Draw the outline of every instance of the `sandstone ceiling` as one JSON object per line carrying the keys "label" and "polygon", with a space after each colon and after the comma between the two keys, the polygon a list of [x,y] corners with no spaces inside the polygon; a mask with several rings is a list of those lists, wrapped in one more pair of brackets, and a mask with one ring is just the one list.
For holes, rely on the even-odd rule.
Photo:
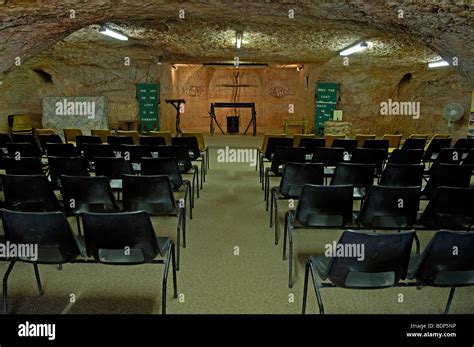
{"label": "sandstone ceiling", "polygon": [[[458,58],[458,69],[472,85],[474,81],[474,38],[473,5],[471,1],[444,1],[436,5],[434,1],[263,1],[153,1],[137,0],[133,1],[108,0],[86,1],[30,1],[0,0],[0,72],[8,72],[15,67],[15,57],[20,57],[24,61],[44,51],[58,42],[66,50],[80,47],[92,51],[101,49],[128,50],[136,47],[153,58],[177,62],[211,62],[230,61],[237,55],[241,61],[276,63],[324,62],[338,58],[338,50],[361,40],[373,41],[373,48],[357,55],[351,56],[352,60],[380,66],[390,64],[404,65],[423,64],[440,56],[449,61],[454,57]],[[122,42],[107,38],[97,33],[97,28],[103,24],[118,28],[130,37],[130,41]],[[242,49],[235,50],[235,30],[244,32]],[[288,18],[288,9],[294,9],[295,19]],[[184,10],[184,19],[178,18],[180,10]],[[399,18],[399,10],[403,10],[403,18]]]}

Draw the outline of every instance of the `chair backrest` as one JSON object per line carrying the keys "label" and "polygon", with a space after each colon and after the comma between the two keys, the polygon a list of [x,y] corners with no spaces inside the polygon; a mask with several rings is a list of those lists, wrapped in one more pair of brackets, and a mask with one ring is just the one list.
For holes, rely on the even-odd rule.
{"label": "chair backrest", "polygon": [[69,143],[46,143],[45,147],[45,151],[48,156],[67,157],[76,157],[80,156],[80,152],[78,150],[73,144]]}
{"label": "chair backrest", "polygon": [[65,128],[67,129],[63,129],[65,141],[67,143],[75,143],[77,134],[78,135],[82,135],[82,130],[77,128]]}
{"label": "chair backrest", "polygon": [[139,176],[129,175],[123,175],[123,204],[124,210],[133,211],[143,210],[150,214],[157,215],[166,215],[173,212],[176,212],[176,202],[173,195],[173,190],[168,176],[164,175],[143,175]]}
{"label": "chair backrest", "polygon": [[453,147],[456,148],[463,148],[467,150],[465,151],[468,151],[472,149],[474,149],[474,138],[462,138],[457,140]]}
{"label": "chair backrest", "polygon": [[76,138],[76,146],[80,151],[83,150],[85,144],[100,144],[103,142],[102,141],[101,137],[97,136],[79,135],[77,135]]}
{"label": "chair backrest", "polygon": [[470,167],[453,164],[439,164],[434,166],[429,179],[422,193],[429,198],[431,198],[438,187],[442,186],[453,187],[462,187],[466,188],[469,187],[471,178],[471,171]]}
{"label": "chair backrest", "polygon": [[333,257],[328,275],[328,279],[333,283],[340,287],[347,288],[367,289],[391,287],[401,280],[406,278],[407,272],[413,240],[415,235],[413,231],[406,231],[394,234],[385,234],[362,231],[352,231],[348,230],[343,233],[336,247],[336,252],[339,248],[345,256],[337,256]]}
{"label": "chair backrest", "polygon": [[339,162],[336,166],[336,168],[331,180],[331,185],[352,185],[357,188],[368,188],[373,185],[374,181],[376,166],[375,164],[367,164],[349,163]]}
{"label": "chair backrest", "polygon": [[4,133],[0,133],[0,147],[5,147],[5,144],[10,143],[12,142],[10,137],[9,135]]}
{"label": "chair backrest", "polygon": [[301,194],[304,184],[320,185],[324,185],[324,166],[320,163],[300,163],[288,162],[284,168],[279,188],[280,193],[289,198],[298,198]]}
{"label": "chair backrest", "polygon": [[376,135],[374,134],[356,134],[355,139],[358,143],[358,147],[360,148],[364,146],[365,139],[366,140],[371,139],[375,139]]}
{"label": "chair backrest", "polygon": [[389,148],[399,148],[401,142],[402,136],[403,135],[395,134],[384,134],[382,138],[382,139],[390,141],[389,142]]}
{"label": "chair backrest", "polygon": [[53,134],[55,135],[38,135],[38,140],[42,150],[44,153],[46,150],[46,146],[48,143],[61,144],[63,143],[61,138],[59,135]]}
{"label": "chair backrest", "polygon": [[333,147],[332,144],[335,139],[345,139],[345,135],[326,134],[325,134],[324,138],[325,138],[326,141],[325,146],[328,147]]}
{"label": "chair backrest", "polygon": [[41,151],[36,141],[35,137],[31,134],[12,134],[12,142],[15,143],[27,143],[31,144],[35,151],[37,155],[41,155]]}
{"label": "chair backrest", "polygon": [[5,170],[6,174],[15,175],[44,175],[41,162],[39,158],[35,157],[21,157],[18,159],[11,157],[4,157],[2,159],[5,166]]}
{"label": "chair backrest", "polygon": [[176,158],[181,173],[187,172],[192,169],[192,165],[187,146],[160,146],[158,149],[158,156],[167,158],[172,157]]}
{"label": "chair backrest", "polygon": [[381,149],[369,148],[357,148],[354,152],[351,158],[351,163],[368,164],[375,164],[376,166],[377,173],[382,172],[383,163],[386,158],[387,154],[386,150]]}
{"label": "chair backrest", "polygon": [[272,134],[266,133],[268,134],[264,134],[264,136],[262,140],[262,144],[260,148],[260,150],[262,153],[266,153],[266,151],[268,143],[268,139],[271,138],[285,138],[286,136],[287,135],[283,133],[281,134]]}
{"label": "chair backrest", "polygon": [[423,155],[423,150],[419,149],[394,149],[394,151],[393,151],[388,159],[388,163],[395,164],[418,164],[421,162]]}
{"label": "chair backrest", "polygon": [[448,138],[433,138],[428,145],[428,146],[425,152],[423,160],[426,162],[433,161],[436,157],[441,151],[442,149],[450,147],[452,139]]}
{"label": "chair backrest", "polygon": [[116,179],[122,179],[122,175],[127,174],[134,174],[130,163],[123,158],[101,157],[94,157],[95,167],[95,174],[98,176],[106,176],[109,180]]}
{"label": "chair backrest", "polygon": [[438,187],[431,198],[428,204],[421,215],[419,222],[426,227],[437,230],[442,229],[449,229],[456,230],[469,229],[473,223],[474,215],[474,189],[469,188],[447,187]]}
{"label": "chair backrest", "polygon": [[[101,263],[112,264],[138,264],[152,261],[160,252],[153,227],[150,218],[145,211],[129,212],[104,214],[96,213],[83,213],[84,236],[87,253]],[[129,253],[124,251],[129,249]]]}
{"label": "chair backrest", "polygon": [[306,153],[308,154],[312,154],[314,153],[314,149],[318,147],[325,147],[325,141],[327,141],[323,138],[313,138],[315,137],[310,138],[302,137],[299,143],[299,147],[303,147],[306,149]]}
{"label": "chair backrest", "polygon": [[[315,134],[293,134],[293,146],[296,147],[300,147],[300,143],[301,139],[306,138],[312,139],[315,138]],[[303,147],[302,145],[301,147]]]}
{"label": "chair backrest", "polygon": [[36,128],[34,131],[35,135],[39,137],[39,136],[46,135],[56,135],[56,133],[54,129],[50,128],[46,128],[40,129],[42,128]]}
{"label": "chair backrest", "polygon": [[178,189],[182,186],[183,182],[178,163],[175,157],[162,157],[158,158],[143,158],[141,161],[141,175],[164,175],[168,176],[174,190]]}
{"label": "chair backrest", "polygon": [[108,136],[107,139],[107,143],[111,145],[113,147],[114,151],[120,151],[121,144],[122,145],[134,145],[134,139],[130,136]]}
{"label": "chair backrest", "polygon": [[267,160],[272,160],[272,158],[275,152],[277,146],[278,147],[289,147],[293,146],[293,141],[291,138],[281,137],[269,137],[267,141],[267,143],[264,156]]}
{"label": "chair backrest", "polygon": [[401,187],[422,186],[423,177],[424,171],[424,164],[387,164],[387,165],[382,173],[381,178],[379,184],[384,186]]}
{"label": "chair backrest", "polygon": [[138,131],[134,130],[126,131],[121,130],[117,130],[116,133],[119,137],[120,136],[132,137],[133,141],[133,144],[138,145],[139,143],[139,135]]}
{"label": "chair backrest", "polygon": [[386,159],[388,156],[390,142],[389,140],[379,139],[368,139],[364,141],[363,149],[364,148],[377,149],[381,149],[385,151],[386,155]]}
{"label": "chair backrest", "polygon": [[62,175],[77,176],[89,176],[86,163],[82,158],[78,157],[49,157],[48,159],[51,179],[52,184],[55,189],[60,188],[62,184]]}
{"label": "chair backrest", "polygon": [[102,143],[107,143],[107,140],[108,136],[111,136],[111,131],[107,129],[91,129],[91,135],[93,136],[97,136],[101,138]]}
{"label": "chair backrest", "polygon": [[38,245],[38,253],[36,259],[20,258],[21,260],[35,262],[35,263],[60,264],[70,262],[77,258],[80,254],[79,250],[72,231],[65,215],[61,212],[19,212],[2,209],[3,218],[3,223],[6,239],[13,244],[31,244]]}
{"label": "chair backrest", "polygon": [[315,163],[322,163],[326,166],[336,166],[340,162],[344,162],[344,156],[345,148],[337,148],[331,147],[333,148],[315,148],[313,153],[312,162]]}
{"label": "chair backrest", "polygon": [[332,142],[331,148],[332,147],[340,147],[346,149],[344,150],[350,154],[353,154],[355,150],[356,150],[358,145],[358,141],[354,139],[345,139],[335,138]]}
{"label": "chair backrest", "polygon": [[152,136],[140,136],[140,144],[143,145],[147,145],[149,146],[151,151],[153,152],[157,152],[158,150],[158,146],[164,146],[166,145],[166,141],[164,137]]}
{"label": "chair backrest", "polygon": [[409,139],[415,139],[428,140],[429,136],[429,134],[410,134],[408,138]]}
{"label": "chair backrest", "polygon": [[32,123],[31,118],[29,114],[18,114],[13,116],[13,120],[12,129],[11,128],[12,135],[15,134],[31,134],[32,136]]}
{"label": "chair backrest", "polygon": [[120,148],[121,154],[126,160],[131,162],[132,163],[139,163],[142,157],[147,157],[151,158],[152,157],[152,153],[149,146],[145,145],[121,145]]}
{"label": "chair backrest", "polygon": [[195,160],[200,157],[200,151],[198,143],[196,137],[173,137],[172,140],[172,145],[175,146],[187,146],[188,151],[191,155],[192,159]]}
{"label": "chair backrest", "polygon": [[166,145],[171,145],[172,143],[172,138],[171,131],[150,131],[149,134],[150,136],[161,137],[165,139]]}
{"label": "chair backrest", "polygon": [[422,256],[415,273],[415,277],[417,281],[425,285],[444,287],[454,287],[474,285],[474,233],[470,232],[441,230],[435,234],[423,252]]}
{"label": "chair backrest", "polygon": [[43,175],[1,175],[5,198],[5,204],[8,209],[17,211],[34,212],[61,211],[62,209],[60,204],[47,178]]}
{"label": "chair backrest", "polygon": [[462,165],[467,165],[474,166],[474,149],[471,149],[467,154],[463,160]]}
{"label": "chair backrest", "polygon": [[305,157],[306,153],[304,148],[296,147],[276,147],[275,153],[273,157],[270,170],[277,175],[281,175],[284,167],[288,162],[303,163],[305,162]]}
{"label": "chair backrest", "polygon": [[115,157],[114,149],[112,145],[108,144],[85,144],[83,149],[84,153],[84,158],[90,162],[90,161],[94,161],[95,156],[96,157]]}
{"label": "chair backrest", "polygon": [[426,138],[410,138],[406,139],[402,146],[402,148],[403,150],[408,149],[418,149],[424,151],[427,140]]}
{"label": "chair backrest", "polygon": [[72,213],[95,212],[103,213],[108,212],[116,212],[120,210],[108,181],[108,179],[104,176],[93,176],[89,177],[83,176],[70,176],[62,175],[62,182],[61,191],[66,211]]}
{"label": "chair backrest", "polygon": [[296,212],[296,220],[306,227],[342,227],[352,222],[353,194],[353,186],[349,185],[341,186],[337,186],[309,185],[307,184],[303,186]]}
{"label": "chair backrest", "polygon": [[465,150],[461,148],[443,148],[439,153],[435,159],[433,163],[433,165],[444,164],[460,164],[462,160]]}
{"label": "chair backrest", "polygon": [[30,143],[24,142],[26,143],[6,143],[5,145],[7,149],[8,153],[9,156],[18,158],[21,157],[37,157],[39,154],[35,147]]}
{"label": "chair backrest", "polygon": [[181,135],[183,137],[195,137],[197,140],[199,148],[200,151],[204,151],[206,149],[206,145],[204,139],[203,133],[201,132],[182,132]]}
{"label": "chair backrest", "polygon": [[416,222],[420,199],[420,187],[400,187],[372,186],[369,189],[358,217],[358,221],[363,227],[378,229],[394,229],[411,228]]}

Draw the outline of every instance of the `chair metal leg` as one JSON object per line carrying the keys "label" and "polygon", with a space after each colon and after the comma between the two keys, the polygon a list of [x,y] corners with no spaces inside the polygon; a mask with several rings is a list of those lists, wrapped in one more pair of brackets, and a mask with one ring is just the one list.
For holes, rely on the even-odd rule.
{"label": "chair metal leg", "polygon": [[306,310],[307,296],[308,283],[309,271],[309,262],[308,262],[305,267],[304,287],[303,292],[302,313],[303,314],[305,314]]}
{"label": "chair metal leg", "polygon": [[179,272],[180,262],[180,257],[181,239],[181,235],[180,230],[181,229],[177,228],[177,242],[176,240],[177,246],[177,269]]}
{"label": "chair metal leg", "polygon": [[445,308],[444,314],[448,314],[450,309],[451,305],[455,292],[456,287],[452,287],[450,291],[447,304]]}
{"label": "chair metal leg", "polygon": [[279,244],[278,243],[279,235],[279,218],[278,213],[277,200],[275,195],[274,198],[274,215],[275,233],[275,245]]}
{"label": "chair metal leg", "polygon": [[33,264],[34,268],[35,276],[37,284],[38,292],[41,297],[44,293],[42,286],[41,280],[39,272],[38,265],[35,263]]}
{"label": "chair metal leg", "polygon": [[165,264],[165,268],[163,276],[162,285],[162,315],[166,315],[166,298],[167,284],[167,280],[169,264],[169,257]]}
{"label": "chair metal leg", "polygon": [[289,288],[292,288],[293,286],[293,243],[292,238],[293,237],[289,236],[289,280],[288,284]]}
{"label": "chair metal leg", "polygon": [[3,306],[4,314],[7,314],[8,310],[7,311],[8,295],[8,287],[7,281],[8,283],[8,278],[16,262],[17,261],[12,261],[6,271],[3,280]]}
{"label": "chair metal leg", "polygon": [[415,232],[414,237],[416,244],[416,254],[420,254],[420,242],[418,237],[416,233]]}
{"label": "chair metal leg", "polygon": [[312,280],[319,308],[319,311],[322,316],[324,313],[324,308],[320,291],[320,287],[316,282],[314,274],[314,271],[312,267],[310,267],[311,271]]}
{"label": "chair metal leg", "polygon": [[286,212],[285,217],[284,235],[283,250],[283,254],[282,259],[285,260],[286,260],[286,246],[287,242],[288,224],[288,215]]}
{"label": "chair metal leg", "polygon": [[76,219],[77,227],[79,235],[83,236],[82,235],[80,220],[80,216],[78,215],[76,215]]}
{"label": "chair metal leg", "polygon": [[184,207],[181,214],[182,224],[183,244],[183,248],[186,248],[186,208]]}
{"label": "chair metal leg", "polygon": [[176,272],[177,270],[176,266],[175,253],[175,247],[173,242],[170,247],[171,254],[172,258],[172,268],[173,282],[174,294],[174,298],[176,298],[178,297],[177,286],[177,276]]}
{"label": "chair metal leg", "polygon": [[[273,210],[274,192],[272,188],[271,193],[270,210],[270,216],[269,227],[272,228],[273,224]],[[268,201],[267,199],[266,206],[268,212]]]}

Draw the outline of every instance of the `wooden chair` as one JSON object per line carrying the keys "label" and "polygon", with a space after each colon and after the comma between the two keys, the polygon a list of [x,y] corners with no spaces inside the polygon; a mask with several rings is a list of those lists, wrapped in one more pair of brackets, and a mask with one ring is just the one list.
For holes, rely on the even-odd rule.
{"label": "wooden chair", "polygon": [[363,147],[365,140],[370,139],[375,139],[376,135],[374,134],[356,134],[355,139],[356,140],[358,141],[358,147],[361,148]]}
{"label": "wooden chair", "polygon": [[79,135],[83,135],[82,130],[78,128],[65,128],[67,129],[63,129],[64,135],[65,143],[71,143],[75,145],[76,143],[76,136]]}
{"label": "wooden chair", "polygon": [[107,143],[107,137],[112,135],[110,130],[106,129],[91,129],[91,135],[94,136],[98,136],[101,138],[102,142],[103,143]]}

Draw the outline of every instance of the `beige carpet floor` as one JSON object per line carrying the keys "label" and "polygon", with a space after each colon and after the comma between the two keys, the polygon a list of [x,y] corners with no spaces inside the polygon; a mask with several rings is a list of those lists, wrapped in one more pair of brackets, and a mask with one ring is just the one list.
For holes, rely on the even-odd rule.
{"label": "beige carpet floor", "polygon": [[[295,284],[293,289],[287,288],[288,262],[282,260],[282,242],[276,247],[273,241],[273,230],[268,227],[268,218],[256,171],[246,163],[216,163],[216,150],[227,145],[234,148],[257,148],[261,142],[261,137],[217,135],[205,138],[211,149],[211,167],[200,199],[196,200],[193,220],[188,223],[188,247],[182,250],[181,269],[178,273],[178,288],[180,299],[172,299],[171,281],[168,288],[168,314],[299,314],[301,309],[304,269],[304,264],[309,254],[323,254],[324,245],[338,239],[342,232],[332,230],[300,231],[295,235],[296,263]],[[10,277],[10,309],[12,313],[84,314],[143,313],[161,313],[161,278],[163,269],[162,265],[118,266],[75,264],[66,264],[61,272],[54,266],[40,266],[45,292],[44,296],[37,296],[33,267],[26,264],[18,264]],[[416,287],[372,290],[323,289],[322,294],[325,305],[326,313],[341,314],[365,313],[370,314],[389,314],[442,313],[448,296],[449,289],[431,288],[416,289]],[[452,313],[474,314],[474,287],[457,289],[452,308]],[[157,235],[168,235],[175,239],[175,220],[169,218],[152,218]],[[419,237],[424,248],[434,232],[420,232]],[[309,303],[309,313],[316,313],[314,293],[311,289]],[[0,262],[0,275],[4,273],[7,263]],[[282,202],[279,215],[282,221],[284,207]],[[71,293],[75,296],[76,302],[70,303]],[[272,185],[277,185],[278,180],[274,180]],[[404,295],[401,303],[399,294]],[[234,254],[237,246],[239,254]]]}

